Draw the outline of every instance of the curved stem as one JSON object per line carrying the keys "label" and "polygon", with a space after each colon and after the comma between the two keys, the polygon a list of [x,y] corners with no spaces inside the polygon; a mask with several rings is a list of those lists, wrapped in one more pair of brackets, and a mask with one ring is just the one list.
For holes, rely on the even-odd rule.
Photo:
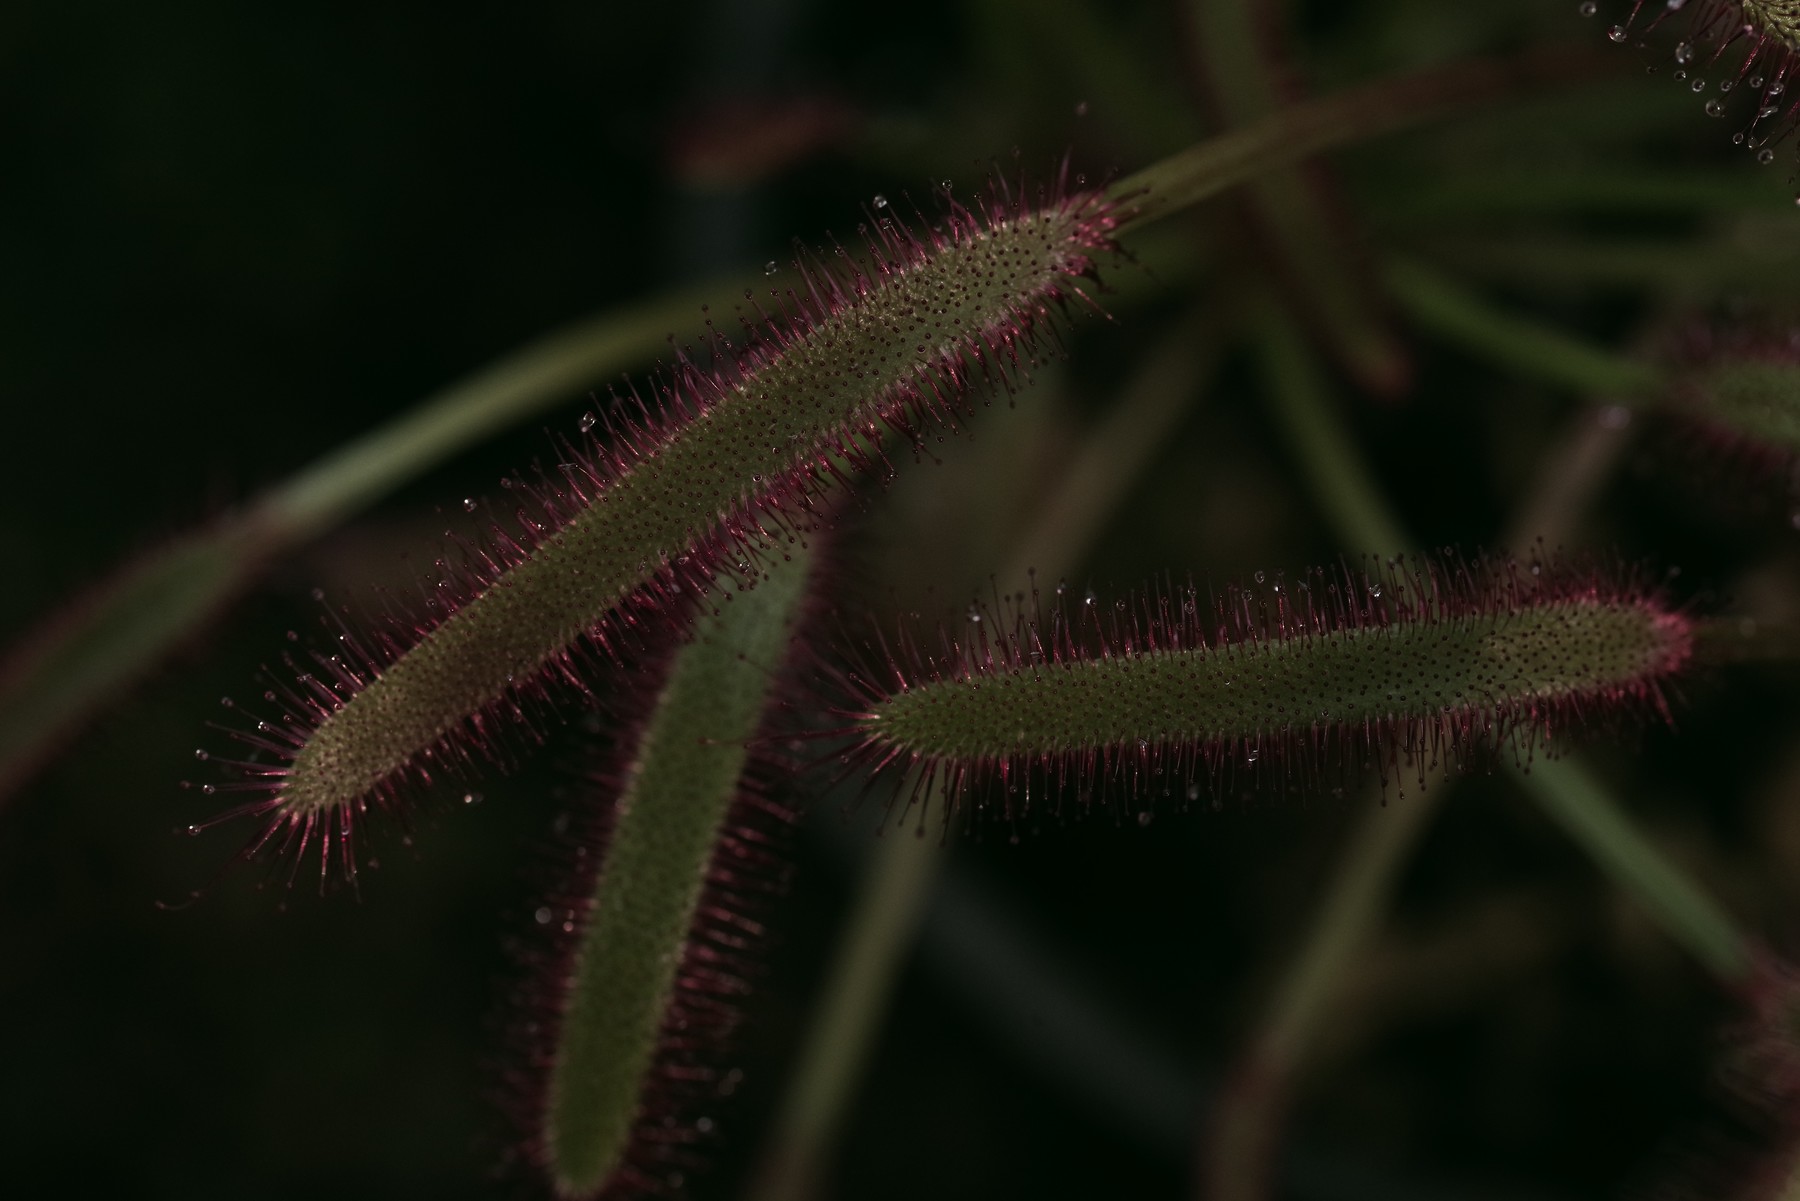
{"label": "curved stem", "polygon": [[1276,167],[1295,163],[1318,153],[1448,117],[1490,101],[1563,82],[1590,79],[1619,65],[1595,54],[1558,49],[1505,60],[1466,62],[1392,79],[1293,106],[1227,134],[1200,143],[1121,180],[1109,192],[1126,207],[1121,232],[1164,218]]}
{"label": "curved stem", "polygon": [[859,887],[814,1012],[807,1039],[745,1194],[746,1201],[801,1201],[824,1194],[823,1183],[831,1152],[854,1103],[855,1094],[887,1014],[894,990],[948,849],[918,830],[916,836],[899,827],[887,830]]}
{"label": "curved stem", "polygon": [[[1295,167],[1267,172],[1246,187],[1245,215],[1283,288],[1342,369],[1367,390],[1387,396],[1401,392],[1411,377],[1411,363],[1362,256],[1357,253],[1343,213],[1331,211],[1324,177]],[[1286,64],[1277,61],[1275,26],[1283,24],[1270,6],[1251,0],[1189,0],[1183,15],[1188,29],[1184,47],[1206,101],[1229,125],[1240,127],[1281,110],[1285,89],[1279,79]]]}
{"label": "curved stem", "polygon": [[1271,1178],[1274,1153],[1295,1078],[1307,1058],[1353,962],[1365,949],[1387,913],[1401,871],[1452,781],[1443,778],[1394,805],[1373,806],[1359,818],[1314,911],[1313,918],[1214,1107],[1199,1176],[1200,1196],[1210,1201],[1263,1201],[1274,1194]]}
{"label": "curved stem", "polygon": [[1512,773],[1542,808],[1625,891],[1634,896],[1666,932],[1707,968],[1722,985],[1732,987],[1748,983],[1754,967],[1751,941],[1740,932],[1724,909],[1645,837],[1587,767],[1575,759],[1554,759],[1512,769]]}
{"label": "curved stem", "polygon": [[[804,1201],[818,1194],[829,1153],[848,1114],[855,1089],[884,1020],[894,983],[913,944],[931,889],[950,850],[926,838],[897,836],[890,830],[860,886],[817,1005],[812,1029],[745,1195],[747,1201]],[[1106,419],[1083,442],[1083,451],[1063,473],[1064,485],[1021,537],[1001,578],[1010,584],[1034,570],[1051,580],[1073,570],[1138,477],[1190,409],[1217,357],[1209,320],[1194,320],[1166,340],[1139,371]]]}
{"label": "curved stem", "polygon": [[[1373,809],[1358,824],[1295,955],[1210,1116],[1199,1175],[1199,1196],[1209,1201],[1262,1201],[1272,1195],[1272,1160],[1294,1082],[1353,959],[1370,943],[1388,908],[1397,878],[1452,781],[1442,780],[1404,803]],[[1657,851],[1577,761],[1540,762],[1519,774],[1545,811],[1625,890],[1634,894],[1670,934],[1725,984],[1743,983],[1752,966],[1748,945],[1722,909]],[[1330,403],[1321,373],[1292,324],[1267,303],[1259,307],[1254,331],[1270,399],[1330,525],[1342,540],[1397,548],[1405,542],[1398,523]],[[1557,541],[1569,534],[1585,500],[1616,459],[1623,442],[1604,422],[1583,414],[1581,423],[1605,430],[1603,439],[1577,434],[1565,473],[1546,473],[1509,539],[1514,545],[1533,535]]]}
{"label": "curved stem", "polygon": [[1327,522],[1346,547],[1353,546],[1385,556],[1400,552],[1413,544],[1391,512],[1368,465],[1351,450],[1355,438],[1328,397],[1327,384],[1302,335],[1267,297],[1258,300],[1254,328],[1254,351],[1268,384],[1267,393],[1276,417]]}
{"label": "curved stem", "polygon": [[[706,297],[729,294],[723,286],[714,286],[609,313],[551,335],[423,403],[418,409],[358,439],[270,491],[240,516],[188,536],[166,552],[127,569],[64,610],[71,615],[45,624],[0,662],[0,799],[117,694],[225,607],[269,561],[389,492],[451,453],[656,351],[669,328],[685,323]],[[1137,228],[1275,167],[1330,148],[1392,131],[1534,85],[1594,74],[1598,59],[1559,52],[1505,62],[1465,64],[1412,76],[1298,106],[1219,138],[1205,141],[1123,181],[1111,191],[1130,206],[1121,229]],[[184,561],[198,558],[218,567],[203,575],[188,574],[177,588],[163,586]],[[141,604],[146,588],[154,591],[155,605]],[[62,663],[79,663],[81,671],[63,671]]]}
{"label": "curved stem", "polygon": [[1572,537],[1579,520],[1611,476],[1629,446],[1633,428],[1630,411],[1614,405],[1586,407],[1573,414],[1562,432],[1550,443],[1535,469],[1535,479],[1514,518],[1503,542],[1508,550],[1521,557],[1557,552]]}
{"label": "curved stem", "polygon": [[[1742,982],[1749,940],[1735,930],[1727,914],[1645,837],[1613,802],[1601,784],[1574,759],[1541,761],[1523,775],[1533,796],[1576,838],[1617,885],[1637,899],[1664,927],[1727,986]],[[1379,539],[1398,544],[1399,522],[1375,487],[1370,474],[1325,398],[1296,335],[1272,309],[1263,309],[1259,345],[1272,373],[1272,393],[1313,483],[1338,531],[1366,542]],[[1711,645],[1726,640],[1728,627],[1713,622]],[[1710,644],[1703,630],[1702,646]]]}
{"label": "curved stem", "polygon": [[417,407],[366,433],[269,490],[252,508],[252,514],[286,530],[291,541],[313,536],[405,484],[410,479],[454,453],[535,414],[614,373],[654,355],[672,337],[671,330],[691,325],[707,301],[729,294],[733,281],[714,282],[598,314],[543,336],[421,402]]}
{"label": "curved stem", "polygon": [[1652,365],[1618,355],[1496,307],[1481,296],[1423,264],[1399,258],[1389,264],[1384,274],[1389,293],[1420,325],[1468,351],[1526,377],[1618,403],[1641,401],[1664,385],[1663,375]]}
{"label": "curved stem", "polygon": [[115,573],[0,655],[0,801],[89,720],[160,659],[197,634],[260,574],[267,564],[469,445],[655,354],[673,329],[690,323],[706,297],[722,294],[728,284],[716,284],[599,314],[534,342],[438,393],[275,486],[241,513],[188,533]]}

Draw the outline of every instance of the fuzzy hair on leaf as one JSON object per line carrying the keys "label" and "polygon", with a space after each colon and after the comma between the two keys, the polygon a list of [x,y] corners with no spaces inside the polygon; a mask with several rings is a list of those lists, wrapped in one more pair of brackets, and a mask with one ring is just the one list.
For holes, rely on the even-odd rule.
{"label": "fuzzy hair on leaf", "polygon": [[682,1195],[684,1181],[698,1168],[737,1078],[725,1060],[765,941],[765,913],[787,880],[786,838],[794,813],[777,799],[790,770],[769,740],[756,737],[789,675],[785,663],[807,602],[812,555],[801,555],[714,618],[701,620],[694,640],[673,653],[659,689],[644,687],[639,721],[610,764],[590,774],[559,836],[560,879],[549,896],[540,893],[521,959],[530,980],[516,999],[508,1101],[521,1129],[521,1164],[560,1198],[638,1198]]}
{"label": "fuzzy hair on leaf", "polygon": [[970,207],[949,199],[939,224],[910,223],[883,211],[866,230],[866,256],[800,262],[793,286],[770,292],[770,308],[754,307],[742,346],[718,335],[711,367],[683,357],[649,403],[636,393],[619,403],[584,448],[534,485],[520,485],[514,523],[495,522],[465,571],[445,573],[425,617],[360,636],[345,628],[337,646],[267,694],[278,710],[236,735],[255,752],[235,765],[266,826],[254,849],[277,846],[297,859],[313,846],[355,875],[355,825],[372,808],[391,808],[404,782],[434,777],[491,748],[502,728],[529,728],[528,709],[556,684],[587,688],[586,653],[617,660],[623,647],[679,629],[710,607],[715,574],[745,586],[819,527],[821,497],[856,476],[886,476],[889,435],[910,440],[916,451],[969,416],[971,396],[1013,390],[1073,300],[1087,302],[1097,254],[1112,250],[1113,210],[1100,194],[1067,189],[1064,176],[1032,197],[999,182]]}
{"label": "fuzzy hair on leaf", "polygon": [[[524,920],[529,931],[508,940],[516,985],[505,998],[506,1044],[494,1062],[496,1089],[510,1135],[503,1173],[550,1195],[607,1199],[680,1197],[691,1179],[704,1172],[743,1075],[729,1060],[763,964],[770,914],[787,889],[794,810],[774,798],[793,769],[760,755],[745,768],[701,873],[702,891],[674,954],[674,987],[662,997],[652,1027],[634,1031],[632,1042],[650,1051],[639,1075],[617,1094],[623,1105],[590,1141],[613,1152],[571,1163],[570,1146],[580,1134],[567,1121],[553,1122],[552,1080],[565,1057],[561,1045],[582,955],[605,881],[602,865],[617,836],[622,766],[598,767],[585,778],[574,808],[557,820],[554,846],[543,855],[556,882],[538,890]],[[636,1063],[635,1056],[621,1052],[614,1059]],[[591,1172],[602,1182],[584,1189]]]}
{"label": "fuzzy hair on leaf", "polygon": [[1310,788],[1369,763],[1388,780],[1406,763],[1423,771],[1444,757],[1470,762],[1503,748],[1522,758],[1556,749],[1569,729],[1646,712],[1668,718],[1664,693],[1692,656],[1693,622],[1640,583],[1619,573],[1490,557],[1467,562],[1445,555],[1358,569],[1345,566],[1228,590],[1209,603],[1194,587],[1158,588],[1107,605],[1091,594],[1073,606],[1061,592],[1047,611],[1026,604],[972,610],[961,636],[942,629],[934,647],[903,626],[893,640],[878,633],[846,656],[854,663],[836,673],[854,698],[833,735],[853,738],[848,763],[908,779],[911,800],[948,799],[1019,816],[1068,788],[1121,806],[1175,789],[1188,799],[1261,785]]}

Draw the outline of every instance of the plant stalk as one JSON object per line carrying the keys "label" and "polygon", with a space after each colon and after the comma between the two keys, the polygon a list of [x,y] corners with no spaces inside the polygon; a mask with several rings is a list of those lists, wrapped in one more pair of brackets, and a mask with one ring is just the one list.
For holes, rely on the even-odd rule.
{"label": "plant stalk", "polygon": [[[820,1195],[831,1150],[850,1112],[856,1088],[885,1019],[894,984],[914,942],[932,887],[952,848],[890,828],[861,883],[820,996],[811,1029],[745,1195],[746,1201],[807,1201]],[[1018,541],[1002,578],[1010,584],[1033,571],[1051,580],[1073,570],[1142,472],[1188,412],[1218,358],[1211,317],[1185,324],[1151,356],[1063,474],[1064,485]]]}
{"label": "plant stalk", "polygon": [[[1263,1201],[1274,1194],[1273,1162],[1292,1089],[1350,966],[1373,939],[1388,909],[1400,873],[1452,780],[1441,778],[1409,800],[1370,810],[1357,827],[1319,904],[1310,927],[1209,1118],[1197,1180],[1203,1201]],[[1666,930],[1727,986],[1745,983],[1752,965],[1747,944],[1721,909],[1646,840],[1578,762],[1540,761],[1521,776],[1545,810],[1622,887],[1638,898]],[[1329,399],[1325,382],[1296,328],[1270,303],[1256,309],[1256,347],[1278,418],[1331,527],[1342,541],[1396,547],[1405,544],[1399,525]],[[1615,462],[1624,442],[1608,429],[1603,440],[1578,435],[1559,472],[1547,473],[1508,542],[1537,537],[1557,541],[1571,533],[1583,506]],[[1582,415],[1581,422],[1604,428],[1592,415]]]}

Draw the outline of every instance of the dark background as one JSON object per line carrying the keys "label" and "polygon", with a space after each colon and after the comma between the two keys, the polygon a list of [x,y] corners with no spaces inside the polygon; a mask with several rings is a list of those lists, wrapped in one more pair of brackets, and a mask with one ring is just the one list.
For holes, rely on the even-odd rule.
{"label": "dark background", "polygon": [[[0,642],[9,642],[117,564],[237,502],[544,329],[612,304],[788,256],[789,238],[847,237],[874,194],[928,196],[943,176],[972,187],[1017,146],[1033,166],[1072,152],[1095,177],[1146,162],[1141,142],[1054,50],[1032,5],[665,4],[142,6],[16,1],[0,12],[0,521],[7,537]],[[484,1098],[508,933],[532,906],[531,848],[549,836],[577,739],[562,735],[522,774],[481,780],[481,805],[429,808],[411,848],[392,843],[359,899],[228,874],[191,907],[163,910],[218,874],[241,831],[177,837],[213,806],[180,788],[222,695],[245,692],[288,628],[316,627],[315,584],[352,592],[430,564],[447,508],[551,449],[587,403],[579,399],[458,459],[276,567],[215,629],[118,704],[0,814],[0,1156],[10,1188],[112,1190],[136,1197],[495,1196],[505,1128]],[[959,849],[948,926],[975,941],[960,960],[943,937],[908,971],[843,1144],[833,1195],[862,1198],[1182,1196],[1201,1104],[1305,920],[1355,803],[1318,796],[1230,803],[1222,813],[1159,813],[1147,828],[1100,817]],[[1288,1187],[1297,1198],[1631,1196],[1713,1127],[1708,1061],[1726,1001],[1500,778],[1463,782],[1408,873],[1394,932],[1359,977],[1331,1055],[1302,1093]],[[1383,207],[1465,171],[1487,178],[1588,161],[1721,180],[1726,212],[1549,211],[1511,220],[1522,237],[1727,241],[1742,213],[1785,215],[1779,172],[1756,174],[1674,84],[1637,75],[1590,95],[1345,157],[1346,222],[1380,245],[1427,246]],[[1599,761],[1631,805],[1778,948],[1792,943],[1800,848],[1791,678],[1756,672],[1694,687],[1679,724]],[[1082,574],[1116,588],[1170,569],[1219,577],[1337,554],[1256,406],[1251,379],[1235,361],[1133,495]],[[1344,389],[1384,480],[1425,539],[1469,545],[1491,537],[1572,399],[1421,343],[1411,401],[1383,409]],[[750,1079],[701,1196],[730,1197],[792,1056],[878,810],[817,797],[746,1061]],[[1602,38],[1563,1],[1492,14],[1403,1],[1298,7],[1295,72],[1324,86],[1469,53]],[[1720,535],[1708,509],[1643,468],[1608,492],[1596,539],[1685,569],[1681,595],[1714,604],[1747,587],[1791,588],[1795,551],[1780,524]],[[1086,322],[1048,372],[1075,430],[1194,296],[1174,283],[1115,325]],[[761,106],[804,102],[842,119],[801,153],[764,155],[738,182],[711,184],[677,151]],[[1671,303],[1645,287],[1511,282],[1501,292],[1598,342],[1623,345]],[[1131,68],[1184,96],[1177,21],[1161,4],[1108,7]],[[1038,427],[996,410],[975,437],[895,486],[951,494]],[[916,576],[904,530],[872,539],[862,577]],[[1093,1025],[1059,1025],[1062,989],[1091,998]],[[1439,248],[1493,233],[1492,220],[1429,230]],[[1024,983],[999,979],[1000,947],[1033,949]],[[981,569],[938,586],[958,601]]]}

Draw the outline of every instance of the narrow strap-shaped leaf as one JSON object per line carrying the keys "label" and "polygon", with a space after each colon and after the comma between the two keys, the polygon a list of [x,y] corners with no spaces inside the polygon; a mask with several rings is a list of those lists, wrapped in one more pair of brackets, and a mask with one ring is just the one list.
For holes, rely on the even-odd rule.
{"label": "narrow strap-shaped leaf", "polygon": [[700,624],[694,641],[679,650],[612,796],[597,798],[610,809],[589,896],[579,908],[571,955],[555,969],[564,977],[536,1110],[535,1153],[562,1197],[588,1197],[652,1171],[671,1138],[667,1118],[691,1122],[695,1115],[681,1113],[681,1084],[724,1069],[710,1059],[733,1021],[743,940],[756,936],[755,920],[736,913],[744,875],[769,868],[754,861],[768,853],[764,841],[737,828],[744,816],[733,809],[755,801],[744,782],[750,741],[763,720],[805,594],[812,555],[803,553]]}
{"label": "narrow strap-shaped leaf", "polygon": [[311,677],[292,695],[287,722],[255,743],[289,761],[264,773],[274,791],[270,831],[305,844],[316,828],[324,838],[370,796],[383,796],[408,767],[428,773],[458,739],[481,746],[488,726],[545,677],[575,678],[569,655],[584,641],[610,652],[658,614],[683,620],[716,571],[753,580],[758,562],[788,551],[812,525],[815,498],[836,482],[883,464],[883,432],[896,428],[918,439],[930,427],[954,424],[973,386],[1010,387],[1061,301],[1080,292],[1094,254],[1110,246],[1111,209],[1094,193],[1058,195],[1031,204],[995,192],[977,211],[954,205],[945,226],[916,234],[896,219],[882,219],[870,241],[868,265],[803,266],[798,285],[780,298],[788,311],[753,328],[754,342],[711,372],[688,367],[672,383],[660,415],[615,418],[608,440],[533,491],[518,530],[496,530],[497,549],[476,569],[474,583],[409,645],[393,654],[346,639],[350,654],[325,658],[326,679]]}
{"label": "narrow strap-shaped leaf", "polygon": [[1638,586],[1598,575],[1490,559],[1468,566],[1434,558],[1405,568],[1309,573],[1295,584],[1232,590],[1210,605],[1190,589],[1154,593],[1113,606],[1089,596],[1076,609],[1017,615],[1011,629],[989,632],[985,617],[968,637],[931,653],[904,635],[896,653],[849,674],[866,702],[851,715],[867,761],[919,766],[954,795],[974,786],[1006,784],[1008,808],[1029,802],[1032,781],[1098,783],[1118,778],[1127,791],[1225,773],[1310,783],[1333,758],[1390,767],[1512,746],[1519,755],[1563,739],[1566,727],[1636,711],[1663,712],[1662,689],[1692,657],[1692,621]]}

